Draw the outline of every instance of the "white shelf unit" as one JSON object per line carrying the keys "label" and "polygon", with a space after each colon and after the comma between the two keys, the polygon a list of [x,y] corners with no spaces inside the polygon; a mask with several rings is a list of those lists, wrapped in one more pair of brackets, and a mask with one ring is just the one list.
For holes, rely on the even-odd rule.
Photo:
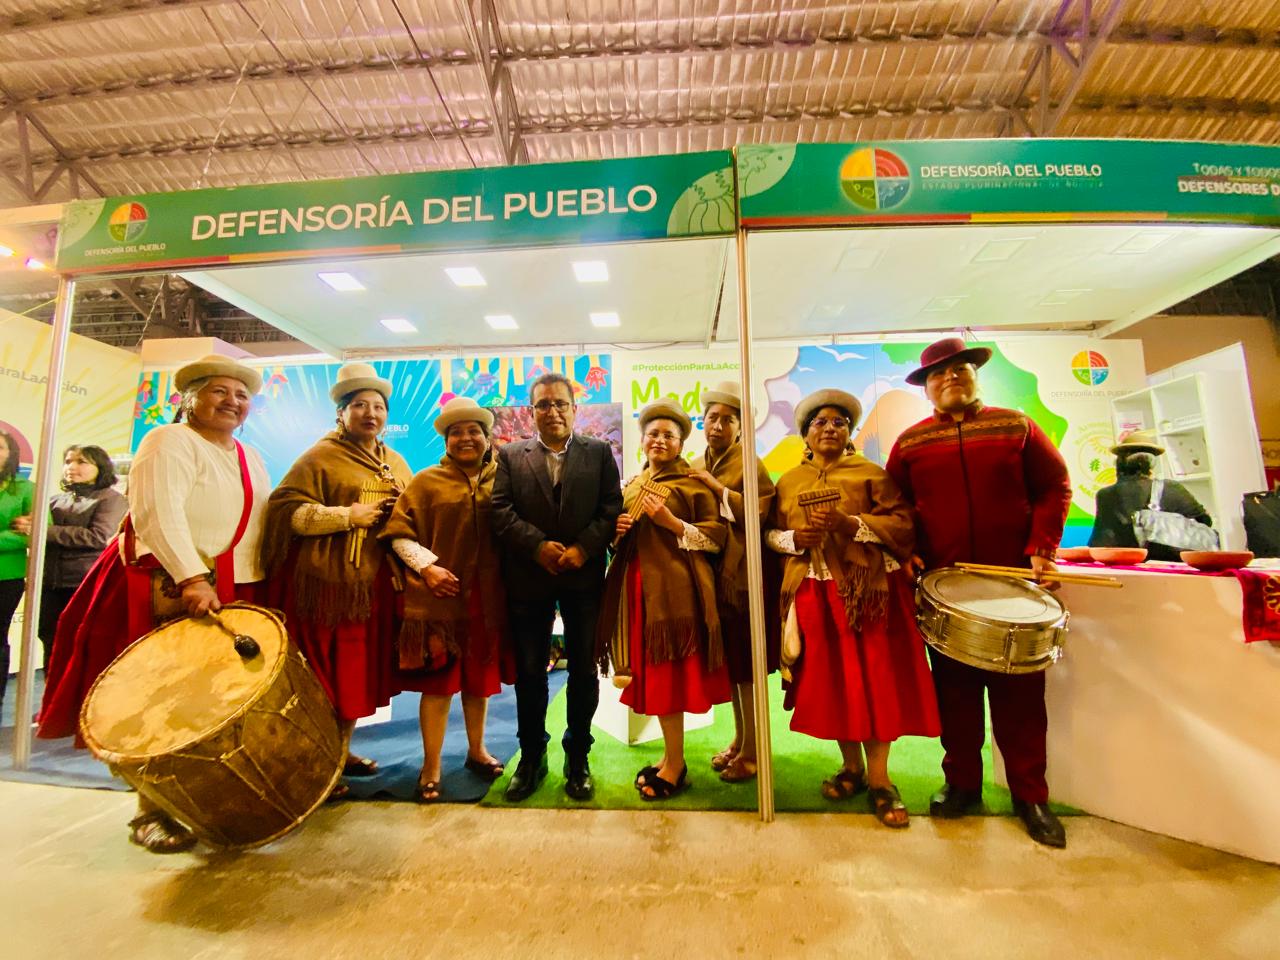
{"label": "white shelf unit", "polygon": [[1222,549],[1244,549],[1245,541],[1241,515],[1241,500],[1244,493],[1261,488],[1262,467],[1246,378],[1230,371],[1211,369],[1171,376],[1111,402],[1116,436],[1133,429],[1154,430],[1167,453],[1158,459],[1157,476],[1180,482],[1209,511],[1222,540]]}

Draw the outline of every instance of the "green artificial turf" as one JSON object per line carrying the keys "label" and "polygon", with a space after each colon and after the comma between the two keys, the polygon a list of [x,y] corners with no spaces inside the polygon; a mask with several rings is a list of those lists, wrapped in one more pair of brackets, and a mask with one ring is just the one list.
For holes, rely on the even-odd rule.
{"label": "green artificial turf", "polygon": [[[632,784],[639,769],[657,761],[662,752],[661,739],[630,747],[596,727],[590,761],[595,787],[595,798],[586,802],[573,801],[563,793],[563,755],[559,741],[565,722],[565,693],[562,689],[549,705],[547,727],[552,736],[548,751],[549,775],[536,792],[520,804],[508,804],[504,798],[505,787],[518,762],[519,754],[507,764],[507,774],[496,782],[482,802],[486,805],[549,808],[724,810],[755,810],[758,804],[756,780],[735,784],[723,783],[709,765],[710,757],[729,743],[733,734],[732,708],[727,704],[716,707],[714,724],[687,733],[685,750],[692,787],[667,801],[645,802]],[[779,677],[770,677],[770,689],[774,766],[775,807],[779,811],[868,813],[865,795],[838,804],[825,800],[819,792],[820,783],[841,767],[838,746],[790,731],[790,714],[783,710]],[[927,814],[930,795],[943,783],[940,766],[943,751],[938,740],[909,737],[894,743],[889,770],[911,814]],[[990,735],[984,750],[984,799],[986,812],[995,816],[1012,813],[1009,791],[993,781]],[[1055,805],[1059,814],[1076,811]]]}

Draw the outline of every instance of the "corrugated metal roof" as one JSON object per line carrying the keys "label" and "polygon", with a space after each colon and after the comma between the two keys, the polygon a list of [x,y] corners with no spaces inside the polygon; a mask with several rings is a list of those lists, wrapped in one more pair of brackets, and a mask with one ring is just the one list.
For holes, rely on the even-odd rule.
{"label": "corrugated metal roof", "polygon": [[508,155],[536,162],[720,148],[746,142],[1028,135],[1217,139],[1275,143],[1280,129],[1280,3],[1237,0],[905,0],[853,3],[687,0],[634,4],[613,0],[377,0],[352,5],[322,0],[0,0],[0,207],[103,191],[111,194],[504,163]]}

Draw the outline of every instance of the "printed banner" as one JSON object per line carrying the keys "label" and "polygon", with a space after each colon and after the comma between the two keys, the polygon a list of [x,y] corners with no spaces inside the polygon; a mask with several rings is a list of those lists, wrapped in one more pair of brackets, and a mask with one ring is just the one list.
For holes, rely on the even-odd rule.
{"label": "printed banner", "polygon": [[971,222],[1115,220],[1237,222],[1280,225],[1280,148],[1251,145],[1119,140],[982,140],[745,146],[738,149],[736,166],[741,220],[747,226],[897,222]]}
{"label": "printed banner", "polygon": [[723,151],[667,156],[407,174],[339,180],[287,183],[69,202],[59,230],[58,270],[84,272],[256,262],[300,256],[383,254],[405,252],[611,242],[731,234],[736,227],[731,154]]}

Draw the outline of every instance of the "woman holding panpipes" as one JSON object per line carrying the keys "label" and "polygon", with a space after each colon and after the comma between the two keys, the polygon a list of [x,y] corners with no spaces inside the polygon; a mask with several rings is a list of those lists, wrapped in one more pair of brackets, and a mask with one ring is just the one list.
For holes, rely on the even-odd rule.
{"label": "woman holding panpipes", "polygon": [[850,438],[862,410],[858,400],[842,390],[820,390],[800,401],[794,419],[806,447],[805,460],[779,479],[765,544],[786,556],[781,601],[784,622],[783,663],[791,675],[784,703],[792,712],[792,730],[839,743],[842,767],[821,785],[824,797],[837,802],[867,791],[872,812],[883,825],[900,829],[909,825],[907,810],[887,773],[891,742],[904,735],[938,737],[940,730],[935,697],[922,642],[915,625],[912,585],[903,566],[913,553],[913,517],[898,488],[882,469],[854,451]]}

